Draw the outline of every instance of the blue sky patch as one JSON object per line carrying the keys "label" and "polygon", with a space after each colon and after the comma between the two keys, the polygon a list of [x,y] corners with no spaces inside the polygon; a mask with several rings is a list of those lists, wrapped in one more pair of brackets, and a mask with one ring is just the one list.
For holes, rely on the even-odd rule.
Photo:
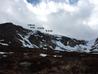
{"label": "blue sky patch", "polygon": [[77,0],[69,0],[69,3],[71,4],[75,4],[79,1]]}
{"label": "blue sky patch", "polygon": [[36,5],[40,3],[42,1],[40,0],[26,0],[33,5]]}

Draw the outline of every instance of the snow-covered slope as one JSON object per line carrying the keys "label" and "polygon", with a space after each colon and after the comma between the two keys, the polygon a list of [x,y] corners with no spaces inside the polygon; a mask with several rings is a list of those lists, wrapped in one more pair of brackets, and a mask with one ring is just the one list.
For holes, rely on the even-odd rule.
{"label": "snow-covered slope", "polygon": [[78,40],[73,38],[65,37],[67,36],[53,35],[49,34],[40,32],[41,31],[37,31],[25,29],[20,26],[15,25],[11,23],[2,23],[4,24],[0,24],[0,47],[4,46],[17,47],[21,47],[26,48],[24,47],[31,48],[40,48],[46,50],[54,50],[63,51],[74,52],[72,51],[81,52],[88,52],[86,53],[93,52],[97,52],[98,50],[98,39],[90,40],[91,41],[82,40]]}

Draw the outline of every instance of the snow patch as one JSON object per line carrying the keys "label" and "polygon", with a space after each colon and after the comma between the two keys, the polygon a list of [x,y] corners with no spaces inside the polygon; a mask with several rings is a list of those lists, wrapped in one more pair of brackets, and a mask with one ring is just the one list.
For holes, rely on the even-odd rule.
{"label": "snow patch", "polygon": [[0,41],[1,42],[5,40],[3,39],[1,40]]}
{"label": "snow patch", "polygon": [[62,55],[52,55],[55,57],[62,57]]}
{"label": "snow patch", "polygon": [[0,43],[0,44],[6,46],[10,46],[6,43]]}
{"label": "snow patch", "polygon": [[[18,34],[23,40],[21,40],[19,39],[23,44],[24,47],[29,47],[29,48],[38,48],[36,45],[33,44],[29,41],[29,37],[32,35],[32,32],[28,33],[29,34],[23,37],[21,34]],[[25,42],[25,41],[27,41]],[[27,43],[26,43],[27,42]]]}
{"label": "snow patch", "polygon": [[66,47],[63,43],[59,42],[61,41],[56,41],[56,45],[57,45],[55,49],[55,50],[64,51],[70,52],[74,51],[81,52],[85,52],[89,53],[90,51],[89,47],[90,48],[91,47],[84,45],[77,45],[73,47],[67,45]]}
{"label": "snow patch", "polygon": [[41,53],[40,56],[45,57],[48,55],[46,54]]}
{"label": "snow patch", "polygon": [[0,52],[0,54],[5,54],[5,52]]}
{"label": "snow patch", "polygon": [[95,39],[91,40],[87,43],[87,48],[90,49],[91,49],[91,48],[94,44],[95,43]]}

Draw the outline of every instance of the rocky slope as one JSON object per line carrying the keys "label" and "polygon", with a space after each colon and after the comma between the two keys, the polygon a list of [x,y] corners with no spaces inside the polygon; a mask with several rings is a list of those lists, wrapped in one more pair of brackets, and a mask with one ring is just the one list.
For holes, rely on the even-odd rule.
{"label": "rocky slope", "polygon": [[[20,52],[0,52],[0,74],[98,74],[98,55],[96,54],[79,53],[77,52],[62,52],[62,54],[60,53],[55,53],[53,49],[51,52],[47,53],[47,50],[46,49],[44,53],[42,53],[44,52],[39,49],[34,49],[31,51],[28,51],[28,48],[26,49],[25,50],[27,50],[27,52],[21,51],[23,52],[18,51]],[[19,50],[19,47],[18,49],[16,48],[12,48],[18,50]],[[22,48],[21,47],[20,51],[22,49]],[[24,47],[23,49],[24,51]],[[30,50],[30,47],[29,49]]]}
{"label": "rocky slope", "polygon": [[7,46],[12,47],[21,47],[26,48],[24,47],[31,48],[38,48],[46,50],[56,50],[61,51],[74,52],[72,51],[81,52],[88,52],[86,53],[93,52],[97,52],[98,50],[98,39],[90,40],[92,41],[80,40],[64,36],[57,35],[53,35],[45,33],[39,31],[29,30],[17,25],[15,25],[12,23],[2,23],[4,24],[0,24],[0,47],[4,46],[7,47]]}
{"label": "rocky slope", "polygon": [[[2,23],[4,24],[0,24],[0,74],[98,74],[98,57],[97,53],[98,49],[98,39],[90,40],[91,41],[82,40],[78,40],[73,38],[65,37],[67,36],[53,35],[49,34],[38,31],[33,30],[29,30],[21,27],[22,26],[15,25],[12,23]],[[84,52],[82,53],[77,53],[79,52]],[[89,54],[89,53],[93,53],[94,54]]]}

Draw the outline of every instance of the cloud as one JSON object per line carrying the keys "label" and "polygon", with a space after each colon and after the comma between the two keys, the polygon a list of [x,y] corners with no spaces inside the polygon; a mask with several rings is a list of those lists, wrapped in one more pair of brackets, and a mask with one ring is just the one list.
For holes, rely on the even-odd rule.
{"label": "cloud", "polygon": [[[49,15],[48,20],[49,23],[50,21],[49,25],[54,29],[55,33],[57,33],[61,34],[62,32],[63,35],[67,35],[73,37],[80,38],[80,39],[84,38],[88,39],[89,38],[93,38],[95,35],[96,31],[92,30],[92,28],[88,25],[86,25],[88,24],[84,22],[87,21],[90,17],[93,11],[93,7],[92,4],[91,6],[89,2],[85,3],[85,0],[83,3],[83,1],[79,3],[77,7],[74,8],[73,7],[73,11],[71,11],[65,10],[67,11],[61,10],[57,13],[58,12]],[[76,9],[77,8],[77,11]]]}
{"label": "cloud", "polygon": [[98,32],[98,22],[97,24],[98,18],[97,20],[98,12],[98,1],[96,0],[71,0],[71,3],[67,2],[70,0],[43,0],[38,4],[34,6],[26,1],[27,0],[0,0],[0,6],[1,4],[0,11],[0,23],[10,21],[10,22],[14,22],[15,24],[19,24],[23,26],[23,27],[27,27],[26,24],[31,23],[33,24],[34,23],[38,25],[39,26],[43,26],[48,29],[52,29],[55,31],[52,33],[63,35],[72,37],[80,39],[91,39],[97,37],[98,35],[97,30]]}

